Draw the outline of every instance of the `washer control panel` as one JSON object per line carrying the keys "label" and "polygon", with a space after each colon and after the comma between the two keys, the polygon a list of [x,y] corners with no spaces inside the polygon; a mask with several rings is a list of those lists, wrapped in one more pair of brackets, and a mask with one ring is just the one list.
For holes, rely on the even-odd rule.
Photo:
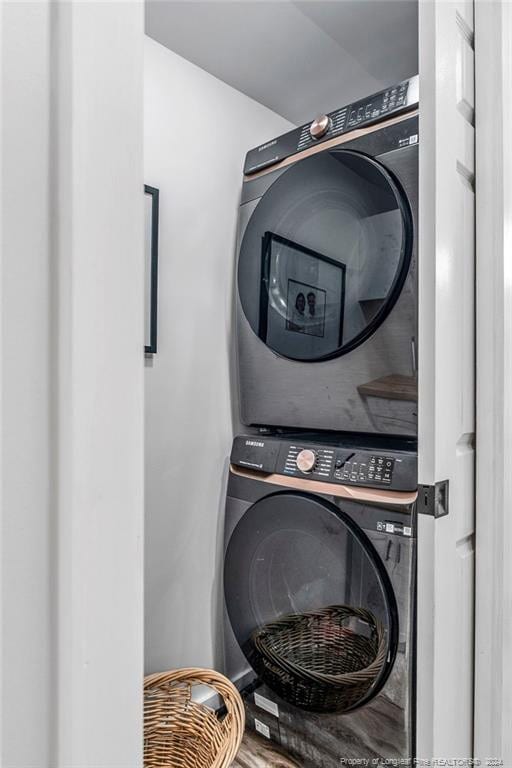
{"label": "washer control panel", "polygon": [[392,484],[394,470],[396,458],[390,456],[376,455],[371,455],[360,461],[346,460],[340,459],[336,461],[334,477],[338,480],[347,481],[354,483],[366,484],[373,481],[379,484],[390,485]]}
{"label": "washer control panel", "polygon": [[235,438],[230,463],[241,468],[252,469],[269,474],[277,474],[351,486],[359,486],[390,489],[402,491],[412,491],[417,489],[417,454],[404,450],[389,451],[372,448],[356,448],[334,443],[330,445],[317,442],[303,441],[299,439],[290,440],[283,437],[240,437]]}
{"label": "washer control panel", "polygon": [[256,173],[284,159],[313,146],[351,131],[387,118],[396,113],[413,109],[417,106],[419,99],[418,75],[371,96],[323,115],[277,138],[271,140],[249,151],[246,157],[244,169],[245,176]]}

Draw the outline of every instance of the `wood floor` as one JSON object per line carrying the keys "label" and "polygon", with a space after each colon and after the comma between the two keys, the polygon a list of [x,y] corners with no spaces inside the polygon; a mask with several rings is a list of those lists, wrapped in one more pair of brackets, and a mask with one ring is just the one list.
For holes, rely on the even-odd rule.
{"label": "wood floor", "polygon": [[250,731],[246,731],[241,748],[232,768],[301,768],[300,764],[283,753],[278,747],[267,740]]}

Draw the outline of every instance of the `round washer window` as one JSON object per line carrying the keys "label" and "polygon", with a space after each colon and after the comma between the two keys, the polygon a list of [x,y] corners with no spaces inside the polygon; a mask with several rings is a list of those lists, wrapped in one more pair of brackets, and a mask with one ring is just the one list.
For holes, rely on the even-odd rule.
{"label": "round washer window", "polygon": [[396,600],[383,563],[367,536],[341,509],[324,500],[298,492],[280,492],[260,500],[247,510],[233,532],[227,547],[224,571],[224,585],[226,605],[232,628],[239,645],[258,676],[283,699],[303,709],[317,711],[347,711],[362,705],[379,691],[387,678],[394,662],[398,636],[398,621]]}
{"label": "round washer window", "polygon": [[243,311],[253,330],[268,347],[281,356],[295,360],[314,361],[326,360],[346,353],[365,341],[380,325],[391,310],[402,289],[409,266],[412,248],[412,222],[408,206],[395,181],[382,165],[369,157],[347,150],[334,150],[319,153],[297,162],[273,183],[258,203],[249,221],[241,244],[238,266],[238,288]]}

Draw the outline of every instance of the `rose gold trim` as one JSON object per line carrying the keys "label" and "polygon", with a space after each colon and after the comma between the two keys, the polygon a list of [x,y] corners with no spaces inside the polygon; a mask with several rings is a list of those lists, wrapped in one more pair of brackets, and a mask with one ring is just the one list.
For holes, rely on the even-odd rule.
{"label": "rose gold trim", "polygon": [[410,505],[416,501],[418,495],[417,491],[411,492],[403,492],[374,489],[370,488],[352,487],[297,477],[291,477],[245,469],[230,465],[231,474],[249,479],[298,490],[321,493],[321,494],[350,499],[355,501],[369,502],[390,505]]}
{"label": "rose gold trim", "polygon": [[306,157],[339,145],[356,139],[386,127],[396,124],[419,114],[419,110],[416,108],[409,112],[402,113],[394,118],[374,124],[365,128],[357,129],[341,136],[335,137],[284,159],[259,171],[244,176],[244,181],[249,181],[281,168],[286,167]]}

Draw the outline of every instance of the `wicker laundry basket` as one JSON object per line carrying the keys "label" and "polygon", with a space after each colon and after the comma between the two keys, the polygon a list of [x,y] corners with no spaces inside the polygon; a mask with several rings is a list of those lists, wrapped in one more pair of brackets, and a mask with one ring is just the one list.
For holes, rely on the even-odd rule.
{"label": "wicker laundry basket", "polygon": [[[343,712],[356,707],[378,678],[387,658],[387,642],[383,626],[368,610],[346,606],[331,606],[316,612],[289,615],[262,627],[252,634],[250,653],[251,661],[260,678],[284,700],[303,709],[318,712]],[[362,622],[367,627],[365,632],[356,631],[354,625],[359,628]]]}
{"label": "wicker laundry basket", "polygon": [[[144,768],[229,768],[237,753],[243,736],[245,722],[244,707],[240,695],[232,683],[222,675],[211,670],[192,668],[148,675],[144,682]],[[218,694],[225,706],[226,713],[222,718],[212,709],[194,700],[193,692],[200,686],[207,686],[213,689],[211,695]]]}

